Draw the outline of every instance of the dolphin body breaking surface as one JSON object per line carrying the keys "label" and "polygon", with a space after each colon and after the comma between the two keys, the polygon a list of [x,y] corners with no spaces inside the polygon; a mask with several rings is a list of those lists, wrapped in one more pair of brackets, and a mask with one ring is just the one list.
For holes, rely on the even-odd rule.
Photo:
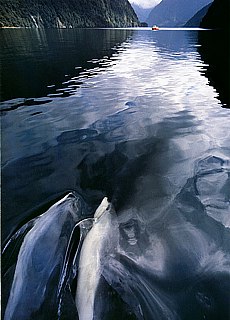
{"label": "dolphin body breaking surface", "polygon": [[47,311],[49,314],[49,318],[55,317],[57,313],[58,301],[57,302],[58,290],[58,285],[61,281],[65,256],[73,229],[76,224],[84,218],[86,214],[85,210],[86,206],[82,198],[74,193],[70,193],[55,204],[46,212],[37,219],[33,227],[25,237],[19,252],[17,263],[12,286],[6,310],[4,319],[7,320],[15,319],[20,320],[25,320],[33,318],[37,319],[47,319]]}
{"label": "dolphin body breaking surface", "polygon": [[116,236],[110,231],[117,228],[117,220],[112,218],[115,213],[113,208],[106,198],[104,198],[94,215],[94,223],[92,228],[88,233],[84,241],[81,251],[79,265],[79,270],[78,281],[75,300],[80,320],[92,320],[94,317],[94,308],[97,289],[98,288],[103,269],[107,256],[112,253],[117,246],[118,242],[118,232]]}
{"label": "dolphin body breaking surface", "polygon": [[[229,181],[229,169],[228,162],[216,157],[210,156],[199,161],[195,170],[194,177],[189,178],[181,190],[159,216],[149,216],[147,224],[143,219],[146,209],[134,210],[133,205],[115,213],[112,206],[104,199],[95,214],[95,222],[85,239],[81,250],[77,291],[75,300],[80,320],[133,319],[187,320],[202,319],[212,320],[217,319],[224,320],[229,317],[229,290],[230,278],[229,267],[230,263],[229,248],[229,222],[225,216],[229,209]],[[114,289],[123,302],[129,316],[124,316],[118,306],[115,311],[110,306],[112,300],[110,288]]]}
{"label": "dolphin body breaking surface", "polygon": [[[194,176],[189,179],[173,200],[158,214],[154,214],[151,207],[138,206],[133,203],[115,211],[105,197],[92,218],[82,220],[82,209],[74,204],[73,196],[65,198],[40,217],[26,236],[20,251],[14,279],[5,319],[47,319],[47,312],[50,319],[57,319],[57,314],[52,318],[53,306],[60,305],[57,297],[59,292],[65,284],[71,285],[71,280],[68,275],[69,271],[74,274],[78,273],[77,290],[71,289],[76,292],[75,303],[69,291],[62,304],[63,308],[74,310],[74,316],[69,312],[67,317],[58,319],[103,320],[109,319],[132,320],[154,319],[167,320],[203,320],[226,320],[229,315],[229,290],[230,278],[229,267],[230,263],[229,248],[229,220],[225,216],[229,208],[229,172],[228,162],[216,157],[208,157],[198,161]],[[69,262],[68,253],[71,249],[71,239],[73,232],[79,225],[81,238],[71,266]]]}

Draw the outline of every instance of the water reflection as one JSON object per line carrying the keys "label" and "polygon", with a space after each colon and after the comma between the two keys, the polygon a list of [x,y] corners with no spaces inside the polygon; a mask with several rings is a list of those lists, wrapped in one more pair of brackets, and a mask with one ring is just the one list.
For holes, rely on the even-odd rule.
{"label": "water reflection", "polygon": [[[82,183],[82,189],[90,188],[88,180],[97,192],[91,198],[100,198],[100,193],[111,197],[120,178],[116,166],[120,164],[124,169],[121,177],[127,182],[121,190],[127,197],[133,190],[128,184],[135,185],[128,179],[137,177],[142,171],[137,166],[144,167],[145,159],[153,156],[155,143],[160,139],[162,132],[170,132],[175,144],[179,146],[177,155],[185,154],[188,172],[194,158],[205,150],[226,145],[228,140],[227,132],[228,124],[226,116],[219,111],[215,92],[200,74],[200,70],[204,67],[196,53],[196,32],[175,31],[154,33],[150,31],[133,32],[132,39],[120,44],[120,40],[129,36],[131,31],[122,30],[53,30],[49,30],[39,38],[46,43],[44,51],[40,47],[41,55],[45,60],[47,51],[59,58],[56,48],[63,48],[62,57],[68,64],[69,51],[73,55],[70,61],[74,66],[79,65],[76,61],[85,61],[89,66],[87,70],[77,69],[78,76],[72,77],[63,84],[63,91],[72,90],[73,95],[65,98],[56,97],[36,99],[9,101],[2,118],[2,156],[4,189],[3,194],[3,208],[8,214],[3,219],[11,220],[8,231],[4,224],[6,235],[20,220],[20,214],[26,215],[28,210],[56,194],[62,194],[66,190],[78,188]],[[122,144],[132,140],[137,141],[133,146],[131,159],[121,148]],[[148,151],[140,151],[138,141],[140,141]],[[36,30],[18,30],[23,33],[28,31],[31,37]],[[169,179],[159,181],[158,177],[154,177],[159,186]],[[175,154],[170,154],[171,161],[176,162]],[[96,41],[91,40],[99,33],[101,37]],[[87,50],[76,45],[84,43]],[[109,59],[104,56],[105,53],[113,54]],[[131,167],[128,175],[124,167]],[[88,50],[90,45],[94,45],[94,50]],[[72,48],[74,43],[75,50],[68,50],[68,46]],[[120,199],[121,191],[114,198]],[[33,185],[33,196],[29,191]],[[169,143],[162,143],[167,149]],[[83,172],[82,179],[78,169]],[[108,160],[117,165],[108,164]],[[213,120],[217,124],[213,128]],[[171,131],[175,129],[175,136]],[[187,178],[186,171],[183,178]],[[38,41],[31,42],[37,45]],[[161,149],[156,150],[161,153]]]}
{"label": "water reflection", "polygon": [[200,42],[199,52],[203,60],[208,66],[201,72],[208,78],[210,83],[218,92],[219,98],[222,103],[224,107],[230,108],[230,97],[229,93],[230,83],[230,67],[229,34],[230,34],[229,30],[212,30],[208,31],[199,33],[199,44]]}
{"label": "water reflection", "polygon": [[[124,291],[128,292],[124,301],[139,318],[177,319],[178,314],[182,319],[214,319],[217,313],[226,316],[225,285],[229,268],[229,218],[229,135],[230,119],[228,110],[221,108],[216,92],[201,73],[206,67],[197,53],[196,32],[167,32],[137,31],[132,34],[117,30],[70,30],[56,31],[50,30],[34,43],[45,42],[44,51],[39,47],[41,60],[47,56],[47,63],[55,58],[51,66],[66,60],[66,64],[61,63],[60,88],[49,83],[50,87],[46,94],[55,96],[24,100],[18,99],[5,102],[5,110],[2,115],[2,212],[3,240],[7,239],[19,226],[46,210],[40,209],[71,189],[80,192],[93,211],[106,195],[116,209],[118,250],[105,258],[104,279],[117,289],[116,295],[111,294],[103,300],[98,299],[98,310],[103,313],[104,301],[111,301]],[[12,277],[12,269],[3,280],[10,285]],[[115,291],[111,289],[102,291],[104,295]],[[98,33],[102,36],[96,41],[92,40]],[[24,53],[29,62],[29,48]],[[76,74],[71,74],[69,70],[76,70]],[[64,67],[69,64],[68,74]],[[77,47],[81,43],[85,48]]]}
{"label": "water reflection", "polygon": [[197,43],[197,36],[198,32],[195,30],[191,31],[180,29],[182,30],[175,30],[160,30],[159,32],[143,31],[138,33],[134,33],[133,38],[144,45],[147,42],[155,48],[159,54],[166,55],[171,59],[175,58],[176,59],[181,59],[185,58],[185,54],[190,52],[194,52],[194,48]]}
{"label": "water reflection", "polygon": [[1,62],[2,69],[1,72],[2,79],[1,100],[6,100],[14,98],[28,98],[45,96],[50,93],[56,93],[56,89],[63,88],[63,82],[67,81],[76,76],[85,69],[99,66],[88,61],[94,59],[101,59],[105,56],[107,60],[116,51],[116,47],[132,35],[132,31],[128,30],[101,30],[73,29],[69,30],[59,29],[16,29],[14,30],[1,30],[0,44],[2,49]]}

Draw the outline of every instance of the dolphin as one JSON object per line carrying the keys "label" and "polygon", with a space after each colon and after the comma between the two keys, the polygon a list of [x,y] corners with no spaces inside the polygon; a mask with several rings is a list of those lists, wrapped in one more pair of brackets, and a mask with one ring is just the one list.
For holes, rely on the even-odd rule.
{"label": "dolphin", "polygon": [[114,219],[115,213],[112,204],[109,203],[107,198],[105,197],[96,211],[94,215],[94,221],[93,226],[86,236],[82,246],[79,262],[78,277],[77,287],[75,301],[79,316],[79,320],[92,320],[94,317],[94,308],[96,295],[102,274],[104,265],[108,256],[114,252],[118,244],[118,229],[117,220]]}
{"label": "dolphin", "polygon": [[20,249],[17,261],[13,282],[4,317],[5,320],[28,320],[34,318],[43,319],[47,319],[47,312],[49,312],[49,318],[54,318],[57,311],[59,283],[63,274],[66,253],[72,232],[76,224],[86,217],[86,205],[83,199],[77,193],[70,193],[55,204],[46,212],[38,217],[30,231],[26,235]]}

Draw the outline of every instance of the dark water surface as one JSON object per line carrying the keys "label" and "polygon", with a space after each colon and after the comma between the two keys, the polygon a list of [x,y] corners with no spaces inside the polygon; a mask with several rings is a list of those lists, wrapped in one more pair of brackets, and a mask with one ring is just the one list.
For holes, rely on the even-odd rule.
{"label": "dark water surface", "polygon": [[[227,319],[229,314],[230,256],[229,230],[230,226],[230,110],[223,108],[218,95],[205,76],[207,65],[202,61],[198,52],[197,30],[163,30],[155,33],[150,30],[33,30],[19,29],[15,30],[0,30],[2,81],[1,95],[2,165],[2,237],[4,242],[21,226],[32,218],[46,211],[49,206],[71,190],[79,192],[89,206],[91,214],[106,195],[116,210],[117,228],[111,229],[111,239],[119,233],[119,243],[110,256],[105,256],[103,276],[120,298],[112,299],[111,294],[106,296],[107,308],[101,308],[102,300],[95,301],[95,319],[117,319],[116,302],[122,310],[125,319]],[[7,274],[6,279],[12,281],[12,275]]]}

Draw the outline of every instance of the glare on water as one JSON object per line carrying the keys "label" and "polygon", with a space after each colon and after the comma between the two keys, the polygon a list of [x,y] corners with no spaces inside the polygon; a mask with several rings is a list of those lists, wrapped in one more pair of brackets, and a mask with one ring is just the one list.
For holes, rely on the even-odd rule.
{"label": "glare on water", "polygon": [[[224,298],[229,277],[229,193],[230,117],[229,110],[222,107],[218,94],[204,75],[207,66],[198,53],[197,30],[162,30],[155,32],[146,29],[114,30],[97,30],[21,31],[26,45],[15,39],[12,30],[5,31],[5,69],[4,77],[9,80],[8,86],[20,86],[10,81],[12,53],[16,54],[17,64],[23,71],[26,65],[37,71],[36,76],[31,78],[33,85],[25,90],[31,76],[28,70],[26,79],[18,96],[5,92],[6,100],[1,104],[2,118],[3,228],[6,237],[13,232],[22,221],[29,220],[34,209],[69,190],[78,190],[95,210],[105,195],[114,206],[116,214],[116,227],[108,231],[112,240],[119,236],[118,245],[100,250],[104,260],[103,277],[119,293],[128,292],[124,299],[138,319],[204,319],[213,319],[219,314],[221,320],[227,314]],[[189,310],[193,304],[195,310],[192,316]],[[46,62],[49,73],[44,77]],[[97,312],[102,313],[98,301]],[[34,87],[40,87],[36,94]]]}

